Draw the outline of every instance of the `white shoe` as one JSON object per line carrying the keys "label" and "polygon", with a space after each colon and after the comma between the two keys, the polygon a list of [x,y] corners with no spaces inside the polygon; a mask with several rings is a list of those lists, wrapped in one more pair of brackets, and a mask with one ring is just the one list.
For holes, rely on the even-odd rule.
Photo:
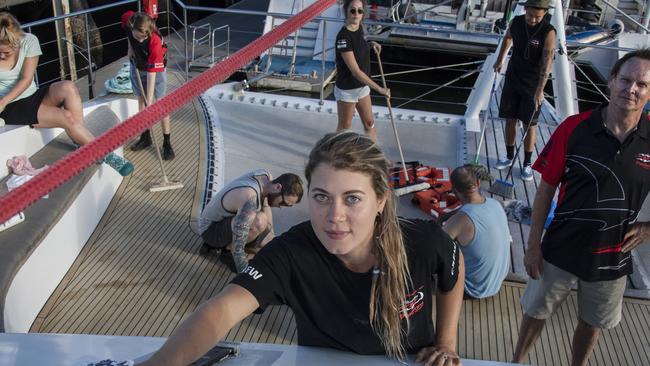
{"label": "white shoe", "polygon": [[512,165],[513,161],[512,159],[509,159],[505,158],[507,159],[502,159],[498,160],[495,166],[496,170],[500,170],[508,168]]}
{"label": "white shoe", "polygon": [[525,165],[523,168],[521,175],[521,179],[525,181],[532,181],[533,179],[533,173],[532,166],[530,165]]}

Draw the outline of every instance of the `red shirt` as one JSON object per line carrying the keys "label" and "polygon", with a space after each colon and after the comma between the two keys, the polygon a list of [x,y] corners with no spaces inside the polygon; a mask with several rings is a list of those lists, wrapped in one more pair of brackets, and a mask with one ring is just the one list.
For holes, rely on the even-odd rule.
{"label": "red shirt", "polygon": [[129,20],[134,13],[133,11],[128,11],[121,16],[122,27],[125,29],[128,41],[133,51],[133,55],[135,59],[135,63],[138,70],[144,70],[148,72],[164,72],[166,63],[165,59],[167,48],[166,44],[164,44],[162,37],[156,29],[149,37],[142,42],[140,42],[134,38],[132,31],[129,25]]}

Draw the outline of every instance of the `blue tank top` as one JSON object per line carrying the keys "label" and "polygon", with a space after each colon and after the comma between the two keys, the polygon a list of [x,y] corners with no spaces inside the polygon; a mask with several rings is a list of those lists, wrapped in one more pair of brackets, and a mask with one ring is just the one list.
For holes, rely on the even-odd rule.
{"label": "blue tank top", "polygon": [[510,243],[511,239],[506,215],[500,203],[493,199],[487,197],[485,202],[481,204],[466,204],[461,207],[460,211],[465,213],[470,218],[474,225],[474,238],[465,246],[460,246],[464,256],[466,274],[465,283],[465,292],[474,298],[482,298],[495,295],[499,290],[510,268]]}

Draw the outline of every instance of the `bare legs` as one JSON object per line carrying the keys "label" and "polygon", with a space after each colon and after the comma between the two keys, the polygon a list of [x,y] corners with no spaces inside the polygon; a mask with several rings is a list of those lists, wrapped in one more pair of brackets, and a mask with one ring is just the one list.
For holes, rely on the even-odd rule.
{"label": "bare legs", "polygon": [[[162,129],[163,134],[170,134],[171,132],[170,116],[168,115],[163,118],[161,123]],[[139,111],[143,111],[145,109],[145,105],[143,97],[139,97],[138,99],[139,105]]]}
{"label": "bare legs", "polygon": [[364,130],[368,136],[374,140],[376,140],[376,130],[372,113],[372,105],[370,95],[362,98],[356,103],[337,101],[338,122],[337,131],[351,128],[352,119],[356,110],[358,112],[364,127]]}
{"label": "bare legs", "polygon": [[[580,319],[575,330],[572,345],[572,357],[571,366],[586,366],[600,335],[600,329],[592,326]],[[534,343],[540,335],[545,323],[545,319],[536,319],[524,314],[522,321],[518,340],[513,358],[513,363],[523,363],[527,358],[528,354]]]}
{"label": "bare legs", "polygon": [[[514,146],[516,142],[516,135],[517,119],[507,119],[506,124],[505,140],[506,146]],[[536,130],[535,126],[531,126],[529,129],[525,139],[523,148],[525,152],[531,152],[534,150],[536,138]]]}
{"label": "bare legs", "polygon": [[545,323],[545,319],[536,319],[524,314],[520,328],[519,335],[512,363],[522,363],[526,359],[531,348],[541,333]]}
{"label": "bare legs", "polygon": [[37,112],[38,124],[32,125],[36,128],[52,128],[56,127],[63,128],[69,137],[76,143],[80,145],[84,145],[94,139],[94,136],[87,130],[83,124],[83,111],[81,99],[77,87],[70,81],[60,81],[51,85]]}
{"label": "bare legs", "polygon": [[[51,85],[46,95],[39,106],[37,113],[38,124],[34,124],[33,127],[38,128],[63,128],[72,141],[80,145],[87,144],[95,138],[92,134],[83,124],[83,109],[80,95],[77,88],[73,82],[69,81],[60,81]],[[121,176],[127,176],[133,172],[134,166],[127,160],[113,153],[109,153],[102,161],[106,163],[118,172]]]}
{"label": "bare legs", "polygon": [[600,335],[600,328],[593,327],[580,319],[574,333],[572,348],[572,366],[586,366]]}

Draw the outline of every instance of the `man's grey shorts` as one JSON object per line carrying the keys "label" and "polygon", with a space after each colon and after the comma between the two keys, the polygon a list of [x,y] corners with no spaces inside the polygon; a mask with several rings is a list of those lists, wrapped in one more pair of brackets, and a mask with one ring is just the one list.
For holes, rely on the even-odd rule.
{"label": "man's grey shorts", "polygon": [[530,279],[521,300],[521,304],[526,314],[534,319],[546,319],[550,317],[568,296],[572,288],[577,284],[578,290],[578,317],[591,326],[604,329],[614,328],[620,322],[622,315],[622,305],[623,297],[626,286],[626,276],[615,280],[591,282],[584,281],[572,274],[544,261],[543,266],[543,273],[540,280]]}

